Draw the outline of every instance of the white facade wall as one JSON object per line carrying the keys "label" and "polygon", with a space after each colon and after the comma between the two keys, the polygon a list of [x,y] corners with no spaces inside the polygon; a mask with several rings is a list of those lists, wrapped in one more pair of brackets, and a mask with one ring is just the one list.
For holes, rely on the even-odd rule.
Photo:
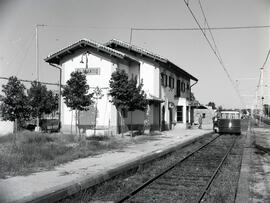
{"label": "white facade wall", "polygon": [[[127,64],[121,63],[118,61],[112,61],[104,57],[94,54],[88,54],[88,68],[100,68],[99,74],[93,75],[86,75],[87,82],[90,88],[89,91],[91,93],[97,87],[101,88],[103,96],[101,100],[100,98],[97,103],[97,112],[96,123],[97,129],[101,129],[110,128],[116,131],[117,121],[117,112],[115,106],[109,101],[110,99],[108,95],[109,87],[109,81],[113,72],[118,68],[125,70],[129,75],[129,77],[136,76],[139,80],[139,71],[140,69],[139,64],[133,63]],[[81,54],[76,56],[72,56],[62,64],[63,73],[62,84],[66,84],[66,81],[70,79],[70,74],[78,68],[86,68],[86,56]],[[61,111],[62,131],[67,132],[74,133],[76,129],[75,127],[76,121],[75,111],[71,111],[64,103],[63,99],[60,101],[62,102]],[[95,125],[95,104],[93,104],[88,112],[81,112],[80,121],[81,119],[80,125]],[[84,63],[80,63],[83,58]]]}
{"label": "white facade wall", "polygon": [[[180,81],[185,83],[186,84],[191,82],[182,77],[179,77],[174,73],[170,71],[163,67],[160,68],[160,73],[166,74],[167,76],[167,87],[160,85],[161,98],[165,101],[165,102],[161,105],[165,107],[165,119],[164,119],[166,124],[169,124],[170,115],[169,114],[169,103],[173,103],[174,105],[172,109],[172,122],[176,123],[176,127],[178,127],[182,128],[186,127],[186,121],[188,120],[187,113],[188,115],[187,108],[189,101],[188,101],[190,90],[185,89],[185,92],[181,91],[181,95],[180,97],[176,97],[177,84],[177,80],[181,80]],[[183,108],[183,122],[177,122],[177,106],[182,106]],[[169,85],[169,77],[175,78],[174,79],[174,88],[170,88]]]}
{"label": "white facade wall", "polygon": [[[186,84],[191,82],[183,77],[177,77],[176,74],[167,70],[166,67],[160,67],[159,65],[137,58],[140,62],[140,76],[143,81],[144,86],[143,87],[144,91],[149,95],[156,96],[154,97],[160,98],[164,101],[159,109],[160,113],[159,115],[153,114],[156,110],[152,104],[150,107],[149,118],[150,124],[157,123],[156,119],[162,119],[162,114],[161,110],[164,105],[165,109],[165,115],[164,119],[166,125],[169,125],[170,116],[169,111],[169,103],[173,103],[174,107],[172,110],[172,122],[178,123],[175,126],[182,128],[186,127],[186,122],[188,119],[187,114],[188,116],[187,108],[188,104],[189,92],[191,90],[185,90],[185,92],[181,92],[181,97],[175,97],[177,84],[176,81],[179,80]],[[165,87],[161,85],[161,73],[166,73],[168,80],[169,84],[169,76],[174,77],[174,89],[170,88],[169,86]],[[176,106],[183,106],[183,122],[177,122],[177,112]],[[133,115],[133,119],[134,125],[142,121],[143,115],[138,112]],[[126,122],[131,122],[128,118]],[[158,116],[158,118],[153,118],[156,117]]]}
{"label": "white facade wall", "polygon": [[[92,54],[88,54],[88,68],[99,68],[100,70],[99,75],[86,75],[87,82],[90,87],[89,92],[93,92],[94,88],[97,87],[102,88],[102,92],[104,95],[102,99],[98,100],[98,105],[97,110],[98,108],[97,124],[102,126],[109,125],[109,124],[115,126],[116,124],[116,118],[111,118],[112,112],[116,110],[109,101],[109,99],[107,95],[109,86],[109,80],[111,76],[111,73],[115,70],[117,66],[110,61],[104,58]],[[66,81],[70,79],[70,74],[78,68],[86,68],[86,58],[81,54],[77,56],[68,60],[62,65],[63,71],[63,79],[62,83],[66,85]],[[71,125],[75,125],[75,112],[71,111],[62,101],[62,127],[70,127],[71,131]],[[92,119],[93,117],[94,109],[92,109]],[[80,63],[81,59],[83,59],[84,63]],[[75,126],[72,131],[75,130]]]}
{"label": "white facade wall", "polygon": [[[154,80],[155,80],[155,76],[154,71],[155,73],[155,67],[153,65],[146,63],[145,63],[141,61],[141,78],[143,81],[143,87],[144,91],[148,94],[148,93],[154,95],[155,91]],[[156,95],[154,96],[158,96],[160,95]]]}

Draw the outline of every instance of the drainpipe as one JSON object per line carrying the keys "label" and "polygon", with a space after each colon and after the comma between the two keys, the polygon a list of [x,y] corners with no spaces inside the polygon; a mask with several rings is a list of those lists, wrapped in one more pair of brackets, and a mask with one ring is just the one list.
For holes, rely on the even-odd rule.
{"label": "drainpipe", "polygon": [[62,77],[62,70],[61,66],[55,65],[57,64],[49,63],[50,65],[58,69],[59,69],[60,73],[59,86],[59,131],[61,127],[61,91],[62,83],[61,85]]}
{"label": "drainpipe", "polygon": [[190,127],[191,125],[191,104],[190,106],[191,98],[191,87],[193,87],[196,83],[197,85],[198,81],[194,81],[196,82],[190,86],[189,100],[189,115],[188,113],[189,117],[188,120]]}

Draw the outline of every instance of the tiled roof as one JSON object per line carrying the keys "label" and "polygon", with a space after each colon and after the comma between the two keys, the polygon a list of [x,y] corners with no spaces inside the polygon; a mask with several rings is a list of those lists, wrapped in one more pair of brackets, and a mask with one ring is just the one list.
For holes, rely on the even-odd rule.
{"label": "tiled roof", "polygon": [[60,58],[68,54],[70,54],[70,51],[77,49],[81,47],[85,47],[89,46],[97,49],[107,53],[114,56],[122,59],[126,58],[130,60],[138,62],[136,59],[121,52],[94,41],[92,40],[86,39],[82,39],[70,45],[53,54],[50,55],[44,59],[45,61],[49,63],[57,61]]}
{"label": "tiled roof", "polygon": [[152,58],[159,60],[163,62],[167,62],[169,60],[167,59],[166,58],[152,52],[143,48],[133,45],[130,44],[126,42],[120,40],[114,39],[113,39],[108,42],[104,44],[107,46],[108,46],[112,44],[116,44],[122,46],[126,48],[142,54],[144,54]]}
{"label": "tiled roof", "polygon": [[189,78],[193,80],[198,81],[198,79],[176,65],[170,61],[166,58],[164,57],[147,50],[142,48],[128,43],[120,40],[114,39],[113,39],[108,42],[104,44],[109,47],[110,47],[113,45],[115,45],[120,46],[129,50],[131,50],[137,53],[145,55],[155,60],[157,60],[165,64],[166,64],[171,67],[174,67],[175,70],[180,72],[184,75],[188,76]]}

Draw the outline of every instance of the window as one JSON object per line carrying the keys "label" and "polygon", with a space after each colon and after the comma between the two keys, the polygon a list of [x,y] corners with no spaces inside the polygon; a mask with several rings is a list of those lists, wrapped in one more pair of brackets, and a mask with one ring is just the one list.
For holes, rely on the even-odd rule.
{"label": "window", "polygon": [[176,94],[176,97],[180,97],[181,96],[181,92],[180,85],[181,84],[180,80],[177,80]]}
{"label": "window", "polygon": [[190,88],[189,82],[187,82],[186,87],[187,90],[191,89]]}
{"label": "window", "polygon": [[183,106],[177,106],[177,122],[183,122]]}
{"label": "window", "polygon": [[174,87],[174,78],[173,77],[169,77],[169,87],[173,89]]}
{"label": "window", "polygon": [[185,88],[185,83],[183,82],[181,82],[181,91],[184,92],[185,92],[186,86]]}
{"label": "window", "polygon": [[161,84],[166,87],[167,87],[167,75],[163,73],[161,75]]}

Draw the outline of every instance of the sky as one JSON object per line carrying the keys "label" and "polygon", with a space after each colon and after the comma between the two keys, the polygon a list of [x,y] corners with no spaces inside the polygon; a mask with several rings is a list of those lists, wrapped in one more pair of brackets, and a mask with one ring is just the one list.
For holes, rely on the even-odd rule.
{"label": "sky", "polygon": [[[38,23],[46,25],[38,28],[39,44],[39,75],[40,81],[56,83],[59,81],[59,71],[43,61],[45,57],[83,38],[91,39],[100,43],[104,43],[114,38],[129,42],[131,28],[194,28],[198,27],[183,0],[58,0],[0,0],[0,76],[7,77],[14,75],[20,79],[33,80],[37,79],[36,70],[36,47],[35,28]],[[217,106],[221,105],[226,108],[249,107],[254,103],[254,97],[259,78],[261,68],[270,46],[270,27],[257,29],[212,30],[213,35],[224,65],[232,80],[238,87],[242,102],[241,103],[239,97],[220,63],[209,46],[201,31],[158,31],[134,30],[132,36],[132,44],[145,48],[165,57],[200,80],[192,89],[196,98],[203,104],[213,101]],[[210,27],[259,26],[270,25],[270,0],[200,0]],[[199,0],[189,0],[189,5],[202,27],[205,27],[205,22],[199,6]],[[263,78],[266,85],[270,80],[269,59],[263,71]],[[270,103],[270,83],[264,90],[265,103]],[[0,79],[0,87],[7,82]],[[211,39],[208,31],[206,35]],[[52,86],[48,88],[56,88]]]}

